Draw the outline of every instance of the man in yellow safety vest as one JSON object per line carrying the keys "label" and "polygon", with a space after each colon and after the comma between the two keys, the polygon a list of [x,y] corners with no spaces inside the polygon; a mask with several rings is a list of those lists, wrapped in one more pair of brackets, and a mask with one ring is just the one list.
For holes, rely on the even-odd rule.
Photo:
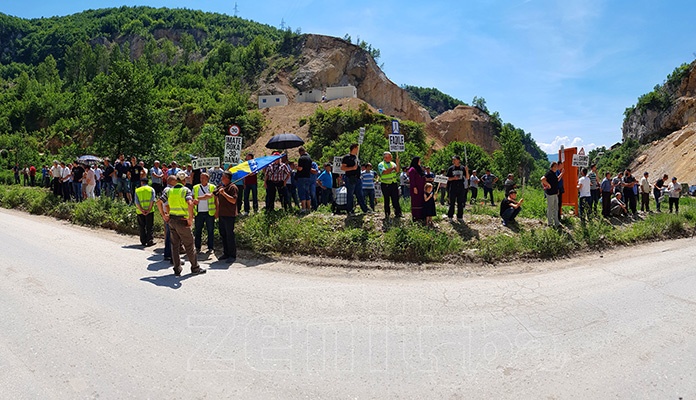
{"label": "man in yellow safety vest", "polygon": [[182,270],[180,256],[180,247],[183,243],[188,259],[191,264],[191,270],[192,274],[203,274],[207,271],[199,266],[197,260],[197,254],[194,245],[194,239],[191,231],[191,227],[193,222],[194,206],[192,192],[182,184],[186,178],[186,174],[182,171],[177,174],[178,181],[176,185],[165,190],[162,195],[162,200],[165,204],[165,209],[164,220],[169,224],[171,237],[171,249],[175,275],[180,277]]}
{"label": "man in yellow safety vest", "polygon": [[155,200],[156,196],[155,191],[150,185],[149,187],[147,177],[140,180],[142,185],[135,190],[135,202],[137,218],[139,227],[140,241],[143,246],[148,247],[154,245],[153,236],[154,213],[152,212],[155,205]]}

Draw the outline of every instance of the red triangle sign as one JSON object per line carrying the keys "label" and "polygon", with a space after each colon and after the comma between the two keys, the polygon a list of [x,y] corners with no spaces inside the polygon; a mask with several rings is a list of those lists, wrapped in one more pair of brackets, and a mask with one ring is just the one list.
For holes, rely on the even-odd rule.
{"label": "red triangle sign", "polygon": [[585,155],[584,148],[581,148],[578,154],[583,156]]}

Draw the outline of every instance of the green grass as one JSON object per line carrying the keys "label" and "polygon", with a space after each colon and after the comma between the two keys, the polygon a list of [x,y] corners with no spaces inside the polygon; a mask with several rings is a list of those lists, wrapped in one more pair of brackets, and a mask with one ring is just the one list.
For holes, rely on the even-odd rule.
{"label": "green grass", "polygon": [[[374,216],[332,216],[328,207],[321,207],[317,212],[307,215],[280,210],[270,213],[263,212],[239,218],[236,229],[238,246],[261,255],[305,255],[353,260],[388,260],[400,262],[453,262],[481,261],[491,263],[515,259],[546,259],[563,258],[587,249],[605,249],[610,247],[693,235],[696,228],[696,200],[687,197],[680,200],[680,214],[649,214],[642,220],[613,225],[600,218],[591,218],[584,224],[574,217],[563,217],[564,228],[560,231],[532,224],[517,230],[503,230],[481,234],[471,226],[482,223],[498,224],[498,206],[492,207],[488,204],[467,205],[466,223],[458,224],[440,223],[434,228],[426,227],[409,219],[385,221],[379,212]],[[47,189],[0,185],[0,206],[65,219],[80,225],[100,227],[130,234],[138,233],[135,208],[119,201],[101,198],[80,203],[65,202],[54,197]],[[542,191],[531,189],[521,195],[526,199],[520,217],[545,221],[545,202]],[[159,214],[155,214],[155,233],[163,236],[163,223]],[[410,213],[410,202],[402,199],[404,214]],[[438,204],[438,220],[448,210]]]}

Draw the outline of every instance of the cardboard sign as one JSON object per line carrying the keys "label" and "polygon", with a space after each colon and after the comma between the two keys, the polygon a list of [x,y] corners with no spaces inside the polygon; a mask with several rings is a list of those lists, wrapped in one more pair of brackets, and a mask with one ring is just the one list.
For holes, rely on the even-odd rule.
{"label": "cardboard sign", "polygon": [[239,163],[241,159],[242,146],[243,138],[239,136],[225,136],[225,146],[224,163],[230,165]]}
{"label": "cardboard sign", "polygon": [[192,169],[210,168],[218,166],[220,166],[220,158],[218,157],[212,157],[208,158],[200,158],[192,160]]}
{"label": "cardboard sign", "polygon": [[390,152],[404,152],[405,150],[405,140],[403,135],[393,134],[389,136],[389,142]]}
{"label": "cardboard sign", "polygon": [[443,184],[447,184],[448,182],[448,177],[444,175],[436,175],[434,179],[434,183]]}
{"label": "cardboard sign", "polygon": [[341,170],[342,158],[343,157],[337,156],[333,158],[333,167],[332,172],[334,173],[341,174],[345,174],[345,172]]}

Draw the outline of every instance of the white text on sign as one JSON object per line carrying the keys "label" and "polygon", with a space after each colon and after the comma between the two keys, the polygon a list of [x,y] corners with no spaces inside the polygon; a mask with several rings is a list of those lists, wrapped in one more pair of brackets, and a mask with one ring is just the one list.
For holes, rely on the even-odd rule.
{"label": "white text on sign", "polygon": [[393,135],[389,135],[389,140],[390,152],[404,152],[405,150],[405,140],[403,135],[391,134]]}

